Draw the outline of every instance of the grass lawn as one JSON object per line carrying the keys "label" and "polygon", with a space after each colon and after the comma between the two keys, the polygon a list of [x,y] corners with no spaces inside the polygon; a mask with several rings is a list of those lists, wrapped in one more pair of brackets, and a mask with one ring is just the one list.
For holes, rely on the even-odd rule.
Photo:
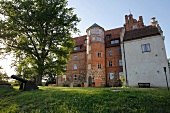
{"label": "grass lawn", "polygon": [[[55,87],[42,87],[38,90],[28,91],[19,91],[17,86],[12,89],[0,89],[0,113],[12,112],[13,113],[20,112],[20,113],[24,112],[33,113],[134,113],[170,113],[170,93],[167,89],[149,88],[148,89],[142,88],[81,88],[77,88]],[[118,91],[111,91],[113,90],[120,90]]]}

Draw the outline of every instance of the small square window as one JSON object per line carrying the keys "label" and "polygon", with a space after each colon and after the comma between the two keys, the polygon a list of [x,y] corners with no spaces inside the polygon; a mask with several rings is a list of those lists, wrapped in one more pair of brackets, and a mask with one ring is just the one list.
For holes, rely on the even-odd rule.
{"label": "small square window", "polygon": [[101,42],[101,38],[99,37],[97,37],[97,41],[100,42]]}
{"label": "small square window", "polygon": [[151,50],[149,42],[148,44],[143,44],[141,45],[142,49],[143,54],[145,52],[150,52]]}
{"label": "small square window", "polygon": [[88,54],[88,59],[91,59],[91,54]]}
{"label": "small square window", "polygon": [[112,67],[112,61],[109,61],[108,64],[109,67]]}
{"label": "small square window", "polygon": [[92,41],[95,41],[95,37],[92,37]]}
{"label": "small square window", "polygon": [[77,46],[73,49],[76,50],[80,50],[80,46]]}
{"label": "small square window", "polygon": [[88,64],[88,69],[91,69],[91,64]]}
{"label": "small square window", "polygon": [[76,75],[74,75],[74,80],[78,80],[78,76]]}

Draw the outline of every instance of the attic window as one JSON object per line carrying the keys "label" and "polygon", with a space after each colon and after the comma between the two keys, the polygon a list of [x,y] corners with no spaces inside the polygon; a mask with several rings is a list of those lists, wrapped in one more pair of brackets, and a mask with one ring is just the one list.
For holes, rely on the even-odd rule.
{"label": "attic window", "polygon": [[80,50],[80,46],[77,46],[73,49],[76,50]]}

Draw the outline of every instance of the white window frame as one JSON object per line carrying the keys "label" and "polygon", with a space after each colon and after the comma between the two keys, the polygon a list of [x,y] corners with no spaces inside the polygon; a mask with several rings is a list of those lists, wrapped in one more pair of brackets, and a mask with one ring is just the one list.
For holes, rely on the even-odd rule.
{"label": "white window frame", "polygon": [[113,80],[114,78],[114,74],[115,73],[112,72],[108,73],[109,79],[109,80]]}
{"label": "white window frame", "polygon": [[74,64],[74,70],[77,70],[78,68],[77,64]]}
{"label": "white window frame", "polygon": [[116,40],[112,40],[111,43],[112,44],[119,44],[119,40],[117,38]]}
{"label": "white window frame", "polygon": [[91,69],[91,64],[88,64],[88,69]]}
{"label": "white window frame", "polygon": [[108,67],[112,67],[113,66],[112,61],[108,61]]}
{"label": "white window frame", "polygon": [[142,50],[142,53],[147,52],[151,52],[150,43],[146,44],[142,44],[141,46]]}
{"label": "white window frame", "polygon": [[88,54],[88,59],[91,59],[91,54]]}
{"label": "white window frame", "polygon": [[80,50],[80,46],[76,46],[75,48],[74,46],[74,50]]}
{"label": "white window frame", "polygon": [[102,67],[101,63],[98,63],[98,69],[101,69]]}
{"label": "white window frame", "polygon": [[119,66],[123,66],[123,64],[122,60],[119,60]]}
{"label": "white window frame", "polygon": [[112,51],[110,49],[108,52],[108,56],[111,56],[112,55]]}
{"label": "white window frame", "polygon": [[77,55],[74,55],[73,58],[75,60],[77,60]]}
{"label": "white window frame", "polygon": [[98,52],[97,55],[98,57],[102,57],[102,53],[100,52]]}
{"label": "white window frame", "polygon": [[97,37],[97,41],[100,42],[101,42],[101,37]]}

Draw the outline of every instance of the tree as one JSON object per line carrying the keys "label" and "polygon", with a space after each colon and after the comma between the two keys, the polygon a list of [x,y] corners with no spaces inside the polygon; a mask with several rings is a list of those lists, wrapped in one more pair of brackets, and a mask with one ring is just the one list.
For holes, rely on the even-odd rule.
{"label": "tree", "polygon": [[73,50],[74,44],[73,40],[70,38],[72,37],[71,33],[75,33],[79,30],[76,27],[77,23],[80,21],[77,16],[77,15],[73,13],[73,8],[67,8],[67,0],[14,0],[10,1],[0,1],[0,14],[5,16],[6,20],[1,20],[1,35],[0,37],[3,41],[5,47],[0,49],[3,54],[8,53],[12,53],[15,60],[12,64],[18,68],[16,70],[24,72],[23,69],[35,70],[31,73],[36,77],[36,81],[38,85],[41,85],[42,77],[44,76],[44,72],[51,67],[55,68],[62,67],[66,64],[69,58],[69,53]]}

